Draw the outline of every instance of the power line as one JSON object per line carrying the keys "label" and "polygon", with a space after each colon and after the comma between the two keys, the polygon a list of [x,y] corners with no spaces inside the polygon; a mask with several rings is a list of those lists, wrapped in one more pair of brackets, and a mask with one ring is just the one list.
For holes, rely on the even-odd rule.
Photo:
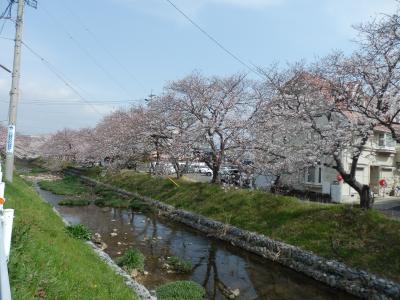
{"label": "power line", "polygon": [[8,20],[4,19],[2,24],[0,28],[0,35],[1,35],[5,27],[5,25],[7,21]]}
{"label": "power line", "polygon": [[61,74],[61,73],[57,71],[55,67],[47,60],[44,58],[23,41],[22,40],[22,44],[34,55],[39,58],[44,65],[45,66],[58,78],[69,88],[84,102],[90,106],[94,112],[95,112],[101,116],[103,116],[96,108],[96,107],[86,100],[84,96],[82,96],[80,92],[75,89]]}
{"label": "power line", "polygon": [[167,2],[195,27],[209,39],[214,43],[221,49],[239,63],[250,71],[254,73],[258,76],[262,78],[264,77],[255,69],[245,62],[231,51],[228,49],[221,43],[204,29],[186,14],[186,13],[170,0],[164,0]]}
{"label": "power line", "polygon": [[14,39],[12,38],[0,36],[0,39],[9,40],[10,41],[14,41]]}
{"label": "power line", "polygon": [[90,29],[88,27],[77,14],[74,13],[68,6],[69,5],[64,5],[64,6],[69,12],[78,22],[82,27],[98,44],[109,57],[114,60],[119,67],[124,70],[126,74],[127,74],[132,78],[134,82],[144,89],[146,89],[146,88],[138,78],[122,63],[121,62],[104,44],[98,36]]}
{"label": "power line", "polygon": [[59,28],[63,30],[65,34],[69,37],[69,39],[73,41],[76,45],[85,55],[89,57],[96,66],[118,87],[123,91],[130,97],[130,93],[112,74],[104,67],[102,65],[79,41],[73,37],[71,33],[59,22],[57,20],[53,15],[51,15],[49,11],[42,6],[41,7],[43,10],[47,15]]}
{"label": "power line", "polygon": [[[79,99],[64,99],[61,101],[48,99],[38,100],[31,100],[21,99],[21,104],[32,105],[64,105],[86,105],[86,103],[82,103]],[[136,101],[142,101],[145,99],[136,99],[134,100],[127,100],[107,101],[103,101],[99,100],[95,101],[91,101],[87,100],[92,104],[101,105],[124,104],[132,104]],[[5,103],[9,103],[6,101],[1,101],[0,99],[0,102]]]}

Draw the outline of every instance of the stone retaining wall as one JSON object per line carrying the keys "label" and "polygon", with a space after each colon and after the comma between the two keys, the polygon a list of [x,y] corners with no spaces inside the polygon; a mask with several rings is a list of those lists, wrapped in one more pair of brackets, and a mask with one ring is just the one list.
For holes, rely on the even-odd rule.
{"label": "stone retaining wall", "polygon": [[158,209],[161,214],[172,220],[185,224],[215,238],[226,241],[236,246],[293,269],[328,285],[345,291],[353,295],[366,299],[400,299],[400,284],[394,282],[364,271],[350,268],[344,264],[334,260],[328,260],[313,253],[288,244],[273,240],[263,235],[251,232],[207,218],[197,214],[178,209],[172,206],[135,193],[126,191],[107,184],[102,183],[87,177],[81,176],[77,170],[68,170],[67,172],[80,176],[81,179],[92,185],[101,185],[122,195],[135,197]]}

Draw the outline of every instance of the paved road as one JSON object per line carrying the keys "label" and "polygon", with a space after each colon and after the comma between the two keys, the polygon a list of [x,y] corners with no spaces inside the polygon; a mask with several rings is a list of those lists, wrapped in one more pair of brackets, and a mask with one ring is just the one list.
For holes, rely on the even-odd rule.
{"label": "paved road", "polygon": [[381,211],[388,216],[400,220],[400,197],[391,197],[387,198],[381,198],[375,199],[375,201],[374,208],[375,208]]}
{"label": "paved road", "polygon": [[197,173],[188,173],[190,174],[185,174],[185,177],[189,179],[190,180],[197,182],[210,182],[212,177]]}

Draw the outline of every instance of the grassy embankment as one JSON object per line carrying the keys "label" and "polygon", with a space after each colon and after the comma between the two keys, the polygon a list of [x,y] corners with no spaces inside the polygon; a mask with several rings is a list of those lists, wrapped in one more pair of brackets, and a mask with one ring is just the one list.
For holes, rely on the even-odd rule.
{"label": "grassy embankment", "polygon": [[351,266],[362,268],[395,280],[400,282],[400,222],[389,219],[376,210],[364,211],[356,207],[301,202],[294,198],[270,194],[258,191],[242,190],[223,191],[219,186],[201,183],[193,183],[183,180],[179,180],[179,188],[165,178],[153,178],[145,174],[139,174],[129,171],[121,171],[100,179],[108,183],[164,202],[179,208],[195,212],[208,217],[248,230],[264,234],[274,239],[283,241],[313,252],[324,257],[341,261]]}
{"label": "grassy embankment", "polygon": [[14,299],[31,299],[35,298],[58,299],[137,299],[131,289],[125,285],[122,278],[114,273],[105,263],[100,260],[90,247],[80,240],[75,239],[68,235],[60,218],[52,211],[51,207],[42,201],[33,189],[20,178],[16,176],[13,183],[6,186],[6,193],[7,201],[6,206],[16,209],[14,223],[13,240],[9,265],[10,280]]}

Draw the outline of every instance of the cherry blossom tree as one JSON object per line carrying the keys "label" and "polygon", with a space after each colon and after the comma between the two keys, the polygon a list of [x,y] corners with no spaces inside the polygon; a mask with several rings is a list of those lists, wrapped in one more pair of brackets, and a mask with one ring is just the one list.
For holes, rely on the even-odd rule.
{"label": "cherry blossom tree", "polygon": [[94,129],[94,138],[91,146],[90,151],[97,161],[105,161],[109,162],[113,165],[127,166],[128,165],[136,165],[137,162],[144,159],[149,150],[146,131],[146,110],[142,107],[132,107],[126,110],[121,109],[114,112],[105,117]]}
{"label": "cherry blossom tree", "polygon": [[[277,175],[294,172],[314,165],[321,164],[334,169],[342,176],[344,181],[357,191],[360,196],[360,203],[363,208],[369,208],[371,203],[369,186],[358,182],[356,178],[356,171],[358,163],[365,145],[372,133],[373,126],[364,115],[354,113],[339,105],[335,102],[334,93],[329,82],[319,76],[314,70],[301,64],[280,71],[275,68],[263,72],[266,77],[264,85],[266,92],[262,93],[266,98],[260,108],[253,123],[255,157],[260,168],[268,168]],[[345,162],[348,157],[351,163],[349,168]]]}
{"label": "cherry blossom tree", "polygon": [[185,116],[192,121],[190,139],[199,159],[205,162],[213,172],[212,181],[214,183],[219,181],[219,174],[220,168],[230,151],[237,149],[239,145],[236,141],[244,134],[247,124],[253,113],[254,108],[251,104],[252,100],[249,81],[246,80],[244,75],[240,74],[223,78],[215,77],[208,78],[198,73],[194,73],[181,80],[173,82],[166,87],[166,92],[169,98],[170,107],[179,115]]}
{"label": "cherry blossom tree", "polygon": [[76,131],[69,129],[64,129],[57,132],[51,136],[47,144],[42,146],[42,152],[44,157],[51,158],[55,158],[64,161],[76,161],[77,149]]}
{"label": "cherry blossom tree", "polygon": [[346,105],[348,110],[357,112],[369,118],[371,123],[383,125],[390,130],[394,139],[400,142],[400,23],[400,17],[397,12],[391,15],[384,15],[369,22],[355,27],[359,31],[358,43],[359,47],[352,56],[348,57],[340,53],[329,56],[319,64],[320,72],[329,80],[331,87],[335,92],[335,100],[342,105]]}
{"label": "cherry blossom tree", "polygon": [[194,158],[194,151],[193,146],[194,142],[196,120],[194,116],[177,108],[174,99],[171,95],[163,95],[152,100],[148,105],[147,120],[147,130],[150,130],[155,150],[157,154],[158,160],[161,153],[166,156],[173,167],[177,178],[180,178],[188,167],[188,165]]}
{"label": "cherry blossom tree", "polygon": [[7,127],[2,124],[0,124],[0,146],[1,152],[4,152],[5,154],[5,148],[7,136]]}

